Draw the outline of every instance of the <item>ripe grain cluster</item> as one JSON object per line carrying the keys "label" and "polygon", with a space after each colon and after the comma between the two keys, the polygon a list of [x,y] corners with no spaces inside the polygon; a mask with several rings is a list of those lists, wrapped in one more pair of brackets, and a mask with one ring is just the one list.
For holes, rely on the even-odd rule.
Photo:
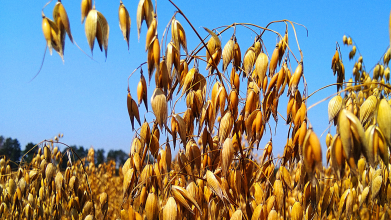
{"label": "ripe grain cluster", "polygon": [[[292,29],[296,33],[297,23],[286,20],[271,22],[265,27],[247,23],[238,23],[198,33],[182,11],[170,1],[177,9],[160,38],[157,32],[158,16],[151,0],[140,0],[137,7],[137,30],[139,38],[143,36],[141,30],[144,20],[147,28],[145,49],[147,61],[139,66],[132,74],[140,71],[140,79],[136,91],[127,90],[127,106],[132,128],[135,132],[127,162],[119,167],[113,161],[95,167],[93,148],[89,150],[87,158],[72,159],[73,151],[69,148],[66,156],[58,150],[59,140],[41,142],[31,163],[20,163],[18,170],[11,170],[10,160],[0,159],[0,218],[9,219],[176,219],[248,219],[390,219],[391,186],[390,165],[391,134],[390,67],[391,48],[384,54],[382,60],[370,71],[366,71],[363,59],[351,37],[343,36],[343,45],[351,49],[348,57],[354,64],[351,80],[345,80],[345,67],[338,42],[331,63],[332,72],[337,75],[336,94],[330,97],[328,108],[330,124],[335,126],[335,134],[328,133],[326,139],[326,161],[322,162],[322,146],[307,116],[307,101],[310,97],[305,79],[303,55],[295,34],[287,33]],[[49,49],[54,48],[63,59],[65,32],[73,43],[68,17],[64,7],[58,0],[53,12],[53,22],[43,14],[42,29]],[[87,40],[92,51],[95,39],[107,57],[109,27],[105,18],[89,0],[83,0],[81,6]],[[272,135],[271,122],[281,124],[280,118],[289,129],[283,155],[274,157],[272,138],[262,149],[262,156],[254,154],[268,129]],[[129,50],[130,17],[125,5],[120,0],[119,13],[119,26]],[[244,50],[239,45],[236,33],[248,29],[257,34],[252,45]],[[188,22],[199,39],[199,45],[191,51],[188,47],[187,34],[181,22]],[[152,121],[141,120],[143,103],[147,112],[149,104],[155,117]],[[269,47],[270,55],[263,39],[265,32],[276,36],[276,43]],[[278,112],[279,98],[288,100],[285,114]],[[281,34],[269,28],[280,24],[286,27],[285,33]],[[185,112],[176,112],[177,104],[182,101],[186,108]],[[148,88],[153,77],[155,84],[152,95],[148,95]],[[220,39],[233,29],[233,33],[225,44]],[[145,64],[148,74],[148,85],[141,69]],[[65,170],[59,168],[64,159],[69,164]],[[292,53],[292,47],[298,47],[299,54]],[[206,70],[200,70],[200,62],[206,66]],[[174,149],[180,150],[173,156]]]}

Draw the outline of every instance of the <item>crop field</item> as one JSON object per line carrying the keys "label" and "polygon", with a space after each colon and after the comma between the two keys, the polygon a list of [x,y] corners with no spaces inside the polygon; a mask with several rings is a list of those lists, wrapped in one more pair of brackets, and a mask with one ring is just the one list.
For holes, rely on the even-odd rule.
{"label": "crop field", "polygon": [[[127,88],[127,109],[134,134],[128,158],[124,164],[117,164],[113,161],[95,165],[95,151],[91,147],[86,158],[80,158],[74,150],[61,141],[61,135],[41,142],[32,149],[35,153],[31,162],[9,160],[7,155],[0,157],[0,219],[86,219],[163,220],[272,219],[390,219],[391,183],[390,170],[391,128],[390,71],[391,47],[381,56],[381,60],[371,69],[365,68],[363,56],[359,52],[353,36],[341,35],[335,46],[335,54],[330,54],[330,74],[334,74],[335,82],[327,87],[335,88],[336,93],[321,102],[328,102],[328,117],[330,124],[325,143],[321,143],[319,136],[312,127],[307,111],[317,105],[307,106],[307,99],[324,87],[309,95],[305,76],[303,54],[296,36],[296,31],[307,31],[305,26],[289,20],[272,21],[265,26],[249,23],[236,23],[222,27],[195,29],[185,13],[170,0],[175,11],[162,34],[157,31],[158,19],[156,7],[151,0],[139,0],[136,17],[132,30],[138,32],[138,37],[146,39],[145,51],[139,52],[147,58],[127,78],[138,80],[137,88]],[[52,19],[42,11],[42,31],[50,54],[54,49],[63,60],[66,36],[73,42],[68,14],[59,0],[54,6]],[[107,20],[91,0],[82,0],[81,9],[88,44],[92,52],[96,40],[106,57],[110,30]],[[274,133],[270,124],[289,127],[283,138],[286,142],[283,152],[279,157],[274,153],[272,137],[265,145],[259,143]],[[125,5],[120,1],[118,12],[120,30],[128,48],[131,20]],[[235,34],[244,30],[256,33],[253,44],[247,48],[240,47]],[[196,34],[198,46],[190,50],[186,37],[188,33]],[[277,43],[264,41],[264,33],[273,34]],[[273,25],[285,26],[285,32],[280,33],[272,29]],[[145,112],[153,112],[153,120],[142,120]],[[345,69],[345,62],[354,63],[352,70]],[[389,28],[391,44],[391,13],[386,28]],[[349,54],[342,54],[341,46],[349,49]],[[285,100],[286,106],[279,106],[280,100]],[[185,31],[183,23],[192,27]],[[322,152],[322,145],[327,146],[326,152]],[[221,35],[230,40],[222,42]],[[64,147],[67,151],[60,151],[58,147]],[[347,80],[346,74],[354,76]],[[68,164],[65,170],[61,163]]]}

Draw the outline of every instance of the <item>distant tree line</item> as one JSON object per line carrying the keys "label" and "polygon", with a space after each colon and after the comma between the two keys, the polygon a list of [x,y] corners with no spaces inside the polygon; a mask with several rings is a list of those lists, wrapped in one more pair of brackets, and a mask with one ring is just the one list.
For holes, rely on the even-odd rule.
{"label": "distant tree line", "polygon": [[[24,154],[23,161],[30,163],[37,152],[39,147],[33,149],[36,144],[30,142],[26,145],[24,150],[21,150],[20,142],[16,139],[9,138],[11,137],[6,138],[0,135],[0,158],[5,157],[14,162],[10,164],[12,168],[16,168],[22,157]],[[98,166],[98,165],[111,160],[115,161],[117,165],[123,165],[128,158],[128,154],[121,150],[110,150],[105,157],[105,149],[95,149],[95,165]],[[81,146],[72,145],[70,146],[77,155],[81,158],[86,158],[88,153],[88,149]],[[62,167],[66,167],[66,164],[68,160],[67,158],[63,158],[63,162]],[[62,152],[64,157],[66,157],[66,148],[64,148]],[[74,158],[77,159],[76,155],[72,159]]]}

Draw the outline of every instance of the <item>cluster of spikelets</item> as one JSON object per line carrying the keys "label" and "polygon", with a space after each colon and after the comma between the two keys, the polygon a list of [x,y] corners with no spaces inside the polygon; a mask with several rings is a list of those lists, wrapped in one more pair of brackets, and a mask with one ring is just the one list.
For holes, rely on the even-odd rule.
{"label": "cluster of spikelets", "polygon": [[[68,161],[68,165],[66,170],[61,170],[60,165],[63,159],[69,159],[51,144],[39,149],[30,164],[21,163],[17,170],[11,170],[10,161],[6,161],[4,158],[0,160],[1,173],[0,188],[0,219],[103,219],[105,215],[110,218],[118,218],[120,214],[119,208],[122,202],[121,193],[121,185],[123,181],[120,176],[115,175],[115,163],[111,161],[106,164],[102,164],[97,167],[94,164],[94,150],[90,149],[88,153],[88,157],[73,163]],[[89,163],[84,168],[85,162]]]}
{"label": "cluster of spikelets", "polygon": [[[64,171],[60,171],[53,159],[47,159],[50,149],[45,147],[31,164],[12,173],[4,167],[5,178],[2,197],[3,216],[27,216],[29,212],[41,217],[95,218],[148,219],[248,219],[388,219],[390,215],[388,205],[391,198],[391,188],[389,174],[389,150],[391,146],[391,109],[388,98],[391,87],[388,82],[390,73],[388,65],[391,55],[391,49],[384,56],[383,63],[376,64],[371,76],[366,72],[362,56],[356,59],[357,48],[350,37],[343,37],[343,43],[352,48],[348,57],[355,62],[351,80],[345,81],[345,70],[339,46],[332,59],[332,70],[337,76],[337,95],[329,101],[329,118],[336,126],[336,135],[327,134],[327,161],[331,166],[323,167],[321,144],[307,117],[307,88],[304,82],[303,93],[299,89],[300,81],[304,79],[303,57],[299,44],[300,60],[292,53],[288,39],[288,24],[295,30],[295,23],[288,20],[273,22],[287,24],[284,35],[253,24],[234,23],[217,32],[204,28],[208,35],[203,39],[193,27],[201,43],[192,51],[188,50],[185,30],[174,14],[162,36],[162,43],[166,42],[167,46],[160,45],[157,30],[157,15],[151,0],[140,0],[137,9],[137,29],[140,38],[142,22],[146,22],[146,53],[149,83],[155,73],[155,86],[150,102],[155,118],[152,122],[141,122],[139,107],[143,101],[148,112],[148,86],[141,70],[136,99],[134,99],[128,86],[127,103],[132,129],[136,129],[134,119],[140,125],[132,142],[129,158],[119,170],[119,177],[113,177],[115,164],[106,164],[96,168],[93,164],[93,150],[89,154],[89,167],[79,163],[72,164]],[[277,124],[279,116],[278,103],[284,93],[288,98],[285,121],[289,126],[283,157],[277,158],[273,157],[273,143],[272,139],[265,145],[261,158],[256,158],[253,149],[258,148],[272,117]],[[105,18],[93,8],[90,0],[82,0],[82,19],[87,16],[85,30],[91,50],[96,37],[101,48],[107,49],[109,28]],[[235,34],[243,26],[259,34],[243,55]],[[130,16],[120,1],[119,16],[120,28],[129,48]],[[277,42],[270,56],[262,37],[266,30],[276,34]],[[32,197],[40,200],[32,205],[22,191],[21,178],[32,172],[29,183],[24,184],[23,192],[31,187]],[[234,33],[223,47],[221,37],[225,31],[234,29]],[[49,46],[54,44],[55,29],[50,29],[50,36],[43,30]],[[179,100],[186,101],[186,110],[181,113],[175,112]],[[199,68],[199,62],[204,62],[209,73],[204,74]],[[179,148],[179,152],[173,160],[171,146]],[[40,198],[41,189],[50,195]],[[191,24],[181,10],[177,8],[179,13]],[[58,154],[54,148],[52,155]],[[186,57],[180,55],[183,50]]]}

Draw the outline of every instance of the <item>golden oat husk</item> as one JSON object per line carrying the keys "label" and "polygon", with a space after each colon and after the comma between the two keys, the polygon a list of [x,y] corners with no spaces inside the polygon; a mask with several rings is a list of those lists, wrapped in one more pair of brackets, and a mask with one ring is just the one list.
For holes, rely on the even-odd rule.
{"label": "golden oat husk", "polygon": [[[48,163],[48,165],[46,167],[45,174],[45,178],[48,182],[51,181],[54,175],[55,171],[56,168],[54,167],[52,163]],[[11,194],[13,194],[12,192]]]}
{"label": "golden oat husk", "polygon": [[128,170],[124,176],[123,185],[123,192],[124,196],[126,193],[128,196],[132,188],[133,182],[135,178],[134,173],[134,169],[132,168]]}
{"label": "golden oat husk", "polygon": [[[283,82],[286,82],[286,72],[284,67],[281,67],[280,71],[278,73],[278,77],[275,88],[278,91],[280,91],[281,86],[285,83]],[[285,64],[284,62],[283,66]]]}
{"label": "golden oat husk", "polygon": [[177,220],[177,214],[178,216],[177,209],[177,203],[176,203],[174,198],[172,197],[170,197],[167,201],[167,202],[163,210],[163,219],[166,220]]}
{"label": "golden oat husk", "polygon": [[233,67],[234,67],[236,71],[238,71],[241,64],[241,52],[239,44],[236,41],[236,37],[235,39],[234,52],[234,56]]}
{"label": "golden oat husk", "polygon": [[324,213],[328,211],[327,210],[330,205],[330,204],[333,205],[332,202],[331,204],[334,194],[333,187],[330,188],[325,188],[325,192],[324,192],[322,201],[321,210],[321,217],[323,217]]}
{"label": "golden oat husk", "polygon": [[265,215],[266,215],[264,211],[264,206],[261,204],[260,204],[254,209],[253,214],[251,220],[266,219]]}
{"label": "golden oat husk", "polygon": [[298,126],[302,124],[302,123],[306,117],[306,113],[307,113],[305,102],[302,102],[300,108],[298,110],[294,119],[294,125]]}
{"label": "golden oat husk", "polygon": [[[193,215],[195,214],[190,205],[180,192],[177,190],[172,190],[172,194],[174,197],[177,203],[184,207],[186,209]],[[173,186],[174,188],[174,185]]]}
{"label": "golden oat husk", "polygon": [[186,156],[183,152],[179,152],[178,162],[181,169],[181,170],[185,170],[187,174],[189,174],[191,176],[193,175],[192,171],[191,164]]}
{"label": "golden oat husk", "polygon": [[274,184],[273,185],[273,193],[275,196],[276,197],[277,207],[275,207],[279,210],[282,210],[284,199],[284,193],[283,186],[281,180],[275,180]]}
{"label": "golden oat husk", "polygon": [[281,166],[279,170],[280,172],[281,177],[282,175],[282,180],[283,180],[285,185],[290,189],[292,189],[292,185],[291,176],[289,172],[286,168],[285,166]]}
{"label": "golden oat husk", "polygon": [[240,81],[239,76],[236,72],[234,66],[231,71],[230,79],[231,87],[234,89],[240,89]]}
{"label": "golden oat husk", "polygon": [[120,0],[119,13],[118,11],[119,17],[119,23],[120,29],[123,35],[124,39],[127,42],[128,48],[129,51],[129,39],[131,24],[131,20],[128,12],[122,1],[123,0]]}
{"label": "golden oat husk", "polygon": [[64,7],[61,2],[62,1],[58,1],[55,6],[53,10],[53,19],[56,23],[58,27],[63,26],[66,31],[71,42],[73,43],[73,38],[71,32],[69,20],[68,16]]}
{"label": "golden oat husk", "polygon": [[132,155],[136,153],[137,152],[133,152],[132,154],[131,152],[131,157],[127,159],[125,163],[122,168],[122,174],[125,175],[128,170],[132,168],[133,168],[133,162]]}
{"label": "golden oat husk", "polygon": [[214,174],[209,170],[207,170],[206,173],[206,177],[207,183],[210,188],[221,200],[222,201],[224,201],[224,194],[222,189],[220,183]]}
{"label": "golden oat husk", "polygon": [[371,196],[372,194],[371,199],[373,200],[379,195],[382,184],[382,176],[380,175],[378,176],[377,176],[372,180],[371,185]]}
{"label": "golden oat husk", "polygon": [[291,214],[291,216],[292,220],[298,220],[303,219],[303,209],[300,203],[296,201],[292,207]]}
{"label": "golden oat husk", "polygon": [[226,44],[223,49],[222,53],[223,61],[223,71],[224,73],[227,68],[227,67],[231,61],[234,57],[234,47],[235,43],[232,37]]}
{"label": "golden oat husk", "polygon": [[180,22],[176,20],[177,28],[177,29],[179,33],[179,42],[186,54],[188,53],[187,48],[187,41],[185,31],[183,27]]}
{"label": "golden oat husk", "polygon": [[258,111],[256,114],[255,120],[253,122],[253,127],[255,123],[255,130],[254,130],[251,132],[255,132],[255,138],[258,142],[259,145],[259,141],[260,142],[264,132],[265,124],[264,120],[263,119],[263,115],[261,111]]}
{"label": "golden oat husk", "polygon": [[376,131],[379,129],[375,126],[377,125],[370,125],[365,132],[365,136],[367,143],[366,147],[364,148],[363,149],[363,153],[365,157],[369,164],[373,167],[375,167],[375,159],[377,158],[378,144],[378,139],[379,131]]}
{"label": "golden oat husk", "polygon": [[[188,67],[186,61],[182,60],[181,62],[180,57],[180,53],[179,48],[176,47],[172,41],[167,45],[166,56],[167,69],[170,76],[171,80],[175,80],[176,78],[180,80],[181,85],[183,84],[182,79],[182,78],[188,71]],[[173,64],[176,71],[173,71],[172,68]],[[178,77],[178,73],[180,74]]]}
{"label": "golden oat husk", "polygon": [[189,92],[190,90],[191,89],[192,89],[191,85],[195,77],[195,74],[198,73],[198,69],[194,68],[193,68],[188,71],[184,80],[182,92],[182,95]]}
{"label": "golden oat husk", "polygon": [[332,139],[333,139],[333,136],[328,132],[326,136],[326,146],[329,147],[330,147]]}
{"label": "golden oat husk", "polygon": [[277,211],[273,209],[273,210],[270,211],[268,215],[268,218],[266,219],[271,220],[278,220],[279,219]]}
{"label": "golden oat husk", "polygon": [[[186,201],[186,203],[189,202],[197,208],[201,214],[201,215],[203,214],[202,210],[198,204],[196,200],[188,191],[183,188],[182,187],[173,185],[172,188],[172,190],[174,193],[175,196],[175,193],[179,193]],[[189,203],[190,210],[188,211],[193,212]],[[193,181],[192,183],[194,183]]]}
{"label": "golden oat husk", "polygon": [[97,27],[96,36],[101,52],[102,50],[102,46],[105,51],[105,57],[107,58],[108,41],[109,35],[109,26],[107,21],[103,15],[98,11],[97,12]]}
{"label": "golden oat husk", "polygon": [[313,172],[314,167],[319,166],[317,165],[321,164],[322,158],[322,154],[320,142],[318,138],[311,128],[307,129],[307,133],[303,143],[304,164],[307,170],[307,172]]}
{"label": "golden oat husk", "polygon": [[[42,16],[43,20],[42,23],[42,27],[45,39],[46,39],[50,54],[52,55],[52,47],[59,54],[62,59],[63,59],[63,48],[65,40],[64,36],[65,32],[61,32],[60,28],[58,27],[56,23],[49,19],[45,17],[45,16],[42,12]],[[64,29],[63,25],[61,29]]]}
{"label": "golden oat husk", "polygon": [[254,91],[252,90],[250,90],[246,98],[245,109],[245,114],[244,116],[246,120],[248,117],[256,107],[255,104],[255,100],[256,102],[255,98],[257,97]]}
{"label": "golden oat husk", "polygon": [[137,23],[138,35],[138,39],[140,38],[141,26],[143,21],[144,21],[145,19],[148,29],[150,25],[154,16],[153,15],[153,8],[152,1],[150,0],[140,0],[137,9]]}
{"label": "golden oat husk", "polygon": [[85,31],[87,39],[88,42],[91,50],[91,54],[93,51],[95,37],[97,40],[100,48],[102,52],[102,45],[105,51],[105,57],[107,58],[108,39],[109,35],[109,27],[107,21],[103,15],[98,11],[94,9],[91,10],[90,10],[87,16],[85,26]]}
{"label": "golden oat husk", "polygon": [[201,151],[199,147],[194,143],[193,145],[192,143],[191,151],[192,149],[193,158],[195,166],[198,175],[201,170]]}
{"label": "golden oat husk", "polygon": [[146,219],[148,220],[152,220],[157,219],[159,211],[158,197],[157,196],[155,193],[149,193],[146,201],[145,208]]}
{"label": "golden oat husk", "polygon": [[179,134],[183,145],[184,144],[186,143],[186,126],[185,122],[183,118],[177,114],[174,114],[173,117],[174,118],[176,123],[177,123],[178,130],[178,134]]}
{"label": "golden oat husk", "polygon": [[288,95],[291,94],[293,96],[298,88],[298,85],[302,75],[303,75],[303,62],[301,61],[296,68],[295,71],[292,76],[289,82],[289,90]]}
{"label": "golden oat husk", "polygon": [[50,19],[46,18],[44,14],[42,12],[42,18],[43,16],[42,23],[42,28],[45,39],[49,48],[49,51],[51,55],[52,53],[52,29],[49,22]]}
{"label": "golden oat husk", "polygon": [[160,70],[160,48],[158,39],[156,35],[152,41],[152,42],[149,47],[148,52],[147,59],[148,67],[149,83],[151,79],[154,71],[156,68],[156,73],[154,74],[158,74]]}
{"label": "golden oat husk", "polygon": [[213,128],[215,120],[215,109],[211,100],[207,100],[202,109],[201,117],[200,118],[198,134],[200,134],[202,128],[204,123],[205,121],[205,123],[210,130],[213,130]]}
{"label": "golden oat husk", "polygon": [[212,89],[211,95],[211,99],[212,103],[215,108],[215,112],[218,108],[219,102],[219,97],[218,99],[219,94],[221,85],[219,81],[217,81],[214,85]]}
{"label": "golden oat husk", "polygon": [[359,207],[361,208],[363,204],[365,204],[367,201],[369,197],[369,193],[370,189],[368,185],[367,187],[365,187],[361,194],[361,196],[359,202]]}
{"label": "golden oat husk", "polygon": [[56,189],[58,191],[60,191],[63,187],[64,189],[64,179],[62,174],[60,173],[62,172],[58,172],[56,175],[55,179]]}
{"label": "golden oat husk", "polygon": [[279,77],[284,77],[284,80],[282,84],[281,83],[281,88],[279,93],[278,96],[281,96],[284,92],[287,85],[289,85],[291,75],[290,77],[290,71],[288,67],[287,66],[287,62],[284,62],[282,68],[283,70],[280,71],[284,71],[284,75]]}
{"label": "golden oat husk", "polygon": [[233,159],[234,154],[233,143],[232,145],[232,140],[231,138],[227,138],[224,142],[222,149],[221,156],[222,165],[221,163],[222,175],[223,176],[227,176],[228,170],[231,163]]}
{"label": "golden oat husk", "polygon": [[[384,70],[384,75],[387,83],[388,81],[389,83],[390,77],[390,67],[389,66]],[[391,58],[391,48],[390,50],[390,60]]]}
{"label": "golden oat husk", "polygon": [[279,58],[279,53],[278,44],[277,44],[272,54],[272,56],[270,60],[269,71],[269,77],[272,77],[274,74],[277,67],[278,62]]}
{"label": "golden oat husk", "polygon": [[154,135],[151,135],[151,141],[149,147],[150,153],[151,151],[152,156],[156,157],[159,150],[159,142],[158,138]]}
{"label": "golden oat husk", "polygon": [[230,219],[233,220],[242,220],[243,218],[243,212],[239,209],[235,211],[232,215]]}
{"label": "golden oat husk", "polygon": [[187,55],[188,51],[187,53],[187,44],[186,35],[183,27],[179,21],[174,18],[173,19],[171,23],[171,28],[172,38],[174,43],[178,50],[179,52],[179,46],[183,46],[182,47]]}
{"label": "golden oat husk", "polygon": [[127,99],[127,103],[128,113],[131,121],[132,129],[133,131],[134,129],[134,118],[136,118],[136,119],[140,126],[141,125],[139,113],[138,108],[136,103],[132,98],[130,93],[128,90]]}
{"label": "golden oat husk", "polygon": [[253,47],[250,47],[246,52],[243,59],[243,67],[242,67],[244,71],[244,77],[246,77],[250,75],[253,69],[256,59],[255,52]]}
{"label": "golden oat husk", "polygon": [[160,88],[156,88],[153,93],[151,100],[152,109],[155,115],[157,121],[161,129],[166,125],[167,121],[167,104],[166,97],[163,92]]}
{"label": "golden oat husk", "polygon": [[144,149],[145,145],[148,144],[149,144],[151,136],[151,131],[149,125],[147,121],[143,121],[145,122],[141,125],[140,132],[140,140],[142,149]]}
{"label": "golden oat husk", "polygon": [[224,113],[220,122],[219,129],[219,141],[221,145],[230,134],[233,126],[234,120],[231,112],[229,110]]}
{"label": "golden oat husk", "polygon": [[171,88],[171,80],[168,72],[166,62],[164,58],[160,63],[159,65],[159,69],[160,71],[155,73],[155,78],[156,88],[160,88],[165,92],[163,93],[167,96],[168,93]]}
{"label": "golden oat husk", "polygon": [[362,124],[366,124],[366,122],[370,121],[370,120],[373,116],[374,113],[376,109],[377,103],[378,103],[377,98],[375,95],[371,95],[371,96],[367,98],[361,106],[360,109],[360,121]]}
{"label": "golden oat husk", "polygon": [[340,95],[336,95],[330,100],[328,106],[328,111],[329,121],[330,123],[333,119],[334,120],[334,124],[336,124],[337,120],[336,121],[339,111],[341,110],[342,106],[342,97]]}
{"label": "golden oat husk", "polygon": [[210,67],[212,67],[210,71],[210,73],[211,75],[216,67],[217,69],[217,65],[219,64],[222,53],[221,44],[221,42],[217,35],[213,32],[207,28],[204,27],[204,28],[211,36],[210,40],[209,40],[207,45],[208,51],[206,51],[206,57],[207,63],[206,70],[210,69]]}
{"label": "golden oat husk", "polygon": [[140,105],[142,101],[143,102],[144,102],[145,107],[148,112],[148,101],[147,90],[147,86],[145,78],[143,75],[142,71],[140,75],[140,80],[138,84],[137,89],[138,105]]}
{"label": "golden oat husk", "polygon": [[377,114],[377,119],[378,125],[386,140],[386,142],[389,148],[391,149],[391,126],[390,128],[391,120],[391,108],[386,99],[381,99],[378,107]]}
{"label": "golden oat husk", "polygon": [[277,82],[278,77],[279,79],[279,74],[277,73],[278,74],[274,74],[271,79],[266,91],[264,89],[265,94],[269,94],[272,89],[275,89],[275,86]]}
{"label": "golden oat husk", "polygon": [[298,140],[299,148],[299,154],[300,154],[303,152],[301,151],[303,144],[307,131],[307,120],[305,119],[302,123],[300,127],[298,132],[299,132]]}
{"label": "golden oat husk", "polygon": [[[358,118],[349,111],[343,108],[340,112],[338,119],[338,130],[341,137],[342,144],[346,157],[349,161],[350,158],[354,159],[351,161],[356,164],[361,154],[362,147],[366,148],[365,147],[366,143],[364,130]],[[355,165],[350,163],[349,163],[350,166]]]}
{"label": "golden oat husk", "polygon": [[224,86],[221,86],[219,89],[218,95],[219,101],[219,105],[217,106],[220,106],[220,114],[224,112],[225,108],[225,103],[227,99],[228,98],[227,93]]}
{"label": "golden oat husk", "polygon": [[83,23],[85,18],[86,18],[89,12],[92,8],[92,0],[82,0],[81,5],[81,13],[82,11],[81,18],[81,23]]}
{"label": "golden oat husk", "polygon": [[331,163],[333,168],[338,175],[338,177],[342,177],[345,170],[345,162],[346,158],[342,144],[340,136],[338,135],[339,134],[335,135],[330,146],[331,150],[330,155],[331,153]]}
{"label": "golden oat husk", "polygon": [[150,46],[150,43],[151,45],[153,39],[157,34],[157,21],[156,17],[154,17],[147,31],[146,38],[146,43],[145,50],[147,51]]}

